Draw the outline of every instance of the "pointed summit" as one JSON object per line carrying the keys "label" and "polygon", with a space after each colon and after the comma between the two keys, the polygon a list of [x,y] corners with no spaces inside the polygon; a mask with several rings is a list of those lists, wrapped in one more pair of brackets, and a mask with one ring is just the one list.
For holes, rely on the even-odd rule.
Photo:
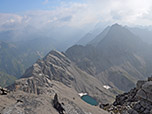
{"label": "pointed summit", "polygon": [[97,46],[101,41],[102,43],[103,38],[104,40],[106,36],[112,33],[113,35],[110,36],[111,37],[118,35],[117,37],[119,38],[119,34],[122,33],[126,33],[129,31],[124,27],[122,26],[117,23],[116,23],[112,25],[107,27],[102,31],[104,32],[102,32],[98,35],[91,41],[87,44],[90,44],[94,46]]}
{"label": "pointed summit", "polygon": [[110,27],[120,27],[122,26],[117,23],[114,24]]}
{"label": "pointed summit", "polygon": [[124,29],[124,27],[116,23],[114,24],[110,27],[110,29],[115,30],[119,30]]}
{"label": "pointed summit", "polygon": [[118,24],[113,24],[115,25],[112,25],[107,33],[103,39],[103,40],[100,41],[97,46],[99,49],[103,48],[103,49],[105,48],[109,50],[107,51],[112,51],[113,49],[113,47],[117,47],[118,48],[114,50],[119,50],[120,53],[120,50],[126,50],[130,52],[130,51],[132,52],[138,49],[139,47],[140,49],[140,44],[142,44],[142,42],[140,38],[135,35],[130,31],[126,28]]}

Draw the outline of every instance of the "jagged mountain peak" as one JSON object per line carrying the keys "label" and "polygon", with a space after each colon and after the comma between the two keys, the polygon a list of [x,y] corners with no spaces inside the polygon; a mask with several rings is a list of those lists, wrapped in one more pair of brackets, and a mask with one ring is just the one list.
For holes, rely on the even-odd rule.
{"label": "jagged mountain peak", "polygon": [[88,48],[88,45],[84,46],[74,46],[70,48],[66,51],[66,55],[70,58],[71,61],[74,61],[79,68],[96,77],[101,81],[103,82],[103,77],[105,78],[104,83],[107,81],[108,84],[110,80],[118,89],[125,91],[129,91],[128,90],[135,85],[135,81],[137,81],[137,79],[143,79],[146,75],[146,73],[150,74],[151,72],[148,67],[151,66],[151,61],[150,57],[152,56],[151,53],[151,47],[144,43],[139,37],[135,35],[126,28],[118,24],[115,24],[110,27],[106,28],[103,32],[94,39],[94,44],[91,42],[92,47]]}
{"label": "jagged mountain peak", "polygon": [[65,56],[63,52],[60,52],[56,50],[53,50],[51,51],[45,56],[43,60],[47,61],[45,60],[53,62],[50,60],[55,60],[58,61],[56,60],[61,61],[64,63],[68,63],[66,64],[70,63],[70,60]]}
{"label": "jagged mountain peak", "polygon": [[122,48],[128,48],[133,49],[137,48],[136,49],[142,44],[143,44],[143,43],[140,38],[135,35],[130,31],[126,28],[118,24],[113,24],[115,25],[112,25],[107,33],[103,39],[99,41],[97,47],[102,48],[100,47],[104,48],[103,47],[105,48],[106,47],[110,48],[108,47],[117,47],[121,49]]}
{"label": "jagged mountain peak", "polygon": [[56,56],[65,57],[65,55],[63,53],[56,50],[52,50],[47,54],[49,55],[50,54]]}
{"label": "jagged mountain peak", "polygon": [[119,35],[120,34],[124,32],[130,32],[130,31],[121,25],[120,25],[116,23],[116,24],[111,25],[109,30],[107,34],[107,35],[111,33],[112,32]]}
{"label": "jagged mountain peak", "polygon": [[[34,76],[46,76],[50,78],[48,79],[60,80],[61,82],[61,80],[65,83],[67,83],[68,78],[69,78],[66,74],[64,76],[65,70],[68,66],[70,66],[71,61],[63,54],[61,52],[54,50],[53,50],[47,54],[42,60],[40,59],[35,63],[28,69],[26,71],[22,78]],[[57,73],[62,74],[62,77],[61,77],[55,74],[59,74]],[[72,78],[72,77],[70,78],[71,80]]]}
{"label": "jagged mountain peak", "polygon": [[[102,99],[102,102],[111,101],[113,98],[113,93],[108,90],[105,90],[102,83],[95,78],[89,74],[85,72],[80,69],[72,62],[62,53],[55,50],[54,50],[49,53],[43,59],[39,60],[28,69],[26,71],[22,78],[17,81],[11,86],[9,87],[12,91],[12,89],[18,90],[18,89],[29,93],[42,94],[43,94],[47,93],[52,86],[51,81],[57,81],[64,84],[65,85],[76,90],[78,92],[85,92],[90,94],[91,95],[92,95],[101,101]],[[104,97],[108,97],[105,95],[107,94],[109,95],[108,99]],[[112,88],[112,90],[116,91],[115,88]],[[94,92],[98,93],[94,96]],[[104,94],[101,96],[99,95]]]}
{"label": "jagged mountain peak", "polygon": [[122,27],[120,24],[116,23],[112,25],[110,26],[112,27]]}
{"label": "jagged mountain peak", "polygon": [[[121,34],[121,32],[124,32],[129,33],[133,35],[133,33],[132,33],[125,27],[121,25],[116,23],[117,24],[114,24],[111,26],[110,27],[109,33],[111,31],[113,31],[117,34]],[[116,33],[117,32],[119,33]],[[108,34],[108,33],[107,32],[107,34]]]}
{"label": "jagged mountain peak", "polygon": [[100,43],[107,39],[109,39],[110,43],[111,42],[119,40],[120,41],[124,39],[128,40],[131,39],[135,39],[131,37],[137,37],[126,28],[121,25],[120,25],[116,23],[112,25],[107,27],[98,35],[91,41],[87,44],[90,44],[94,46],[101,45]]}

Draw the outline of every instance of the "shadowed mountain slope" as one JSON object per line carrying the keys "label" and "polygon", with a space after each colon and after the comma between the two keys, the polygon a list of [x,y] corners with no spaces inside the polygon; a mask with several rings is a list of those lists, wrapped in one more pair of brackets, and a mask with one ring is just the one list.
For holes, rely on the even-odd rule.
{"label": "shadowed mountain slope", "polygon": [[98,40],[96,44],[97,45],[91,44],[85,46],[77,45],[73,46],[66,51],[66,55],[81,69],[92,75],[98,79],[104,84],[109,84],[114,87],[116,87],[121,90],[126,91],[135,86],[135,82],[139,79],[144,79],[144,78],[152,73],[150,69],[152,68],[152,61],[150,58],[152,57],[151,50],[152,48],[141,40],[140,38],[136,36],[127,29],[117,24],[113,24],[115,25],[112,25],[104,35],[98,36],[93,40],[98,39]]}

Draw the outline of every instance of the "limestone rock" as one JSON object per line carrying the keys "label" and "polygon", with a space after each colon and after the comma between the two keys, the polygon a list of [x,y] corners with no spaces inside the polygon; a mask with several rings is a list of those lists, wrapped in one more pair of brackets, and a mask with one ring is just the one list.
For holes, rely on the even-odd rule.
{"label": "limestone rock", "polygon": [[[152,112],[152,83],[152,77],[149,77],[147,81],[143,81],[141,80],[137,82],[136,86],[137,87],[131,90],[127,93],[121,94],[122,95],[117,95],[116,99],[112,106],[110,107],[109,106],[110,111],[111,111],[115,112],[113,111],[118,110],[116,111],[122,114],[151,114]],[[123,112],[121,111],[122,109],[123,111]],[[112,109],[110,108],[112,107]],[[114,109],[116,110],[113,110]]]}
{"label": "limestone rock", "polygon": [[0,87],[0,95],[7,95],[9,92],[10,91],[5,88]]}
{"label": "limestone rock", "polygon": [[[110,92],[114,89],[106,90],[103,88],[103,84],[95,78],[83,71],[76,67],[75,64],[70,61],[64,54],[57,51],[51,51],[46,57],[41,60],[39,60],[28,69],[26,71],[22,78],[16,81],[15,83],[8,87],[8,89],[12,91],[9,94],[2,98],[0,96],[0,113],[4,114],[9,113],[14,114],[18,113],[27,114],[56,114],[60,113],[61,114],[65,111],[65,114],[102,114],[100,113],[106,114],[107,112],[102,110],[98,107],[91,106],[91,105],[86,103],[79,97],[78,93],[80,92],[84,92],[95,98],[99,101],[111,101],[113,98],[114,93]],[[7,102],[7,100],[1,100],[1,99],[9,99],[10,102]],[[54,94],[57,93],[58,97]],[[53,97],[56,96],[55,98]]]}
{"label": "limestone rock", "polygon": [[142,88],[143,84],[147,83],[145,82],[147,81],[140,80],[138,82],[137,80],[136,88],[138,89]]}
{"label": "limestone rock", "polygon": [[57,94],[55,94],[53,101],[53,106],[59,113],[60,114],[64,114],[65,110],[62,106],[61,103],[59,103]]}
{"label": "limestone rock", "polygon": [[53,94],[54,92],[50,89],[53,85],[51,83],[52,80],[58,81],[71,88],[74,88],[78,93],[82,92],[87,93],[91,96],[95,98],[96,98],[97,101],[107,102],[111,102],[114,98],[114,92],[118,91],[113,88],[106,90],[101,82],[92,76],[85,72],[81,70],[73,63],[62,53],[57,51],[52,51],[41,60],[39,60],[28,69],[26,71],[22,78],[18,80],[12,85],[8,87],[9,89],[14,90],[21,90],[25,92],[37,94]]}

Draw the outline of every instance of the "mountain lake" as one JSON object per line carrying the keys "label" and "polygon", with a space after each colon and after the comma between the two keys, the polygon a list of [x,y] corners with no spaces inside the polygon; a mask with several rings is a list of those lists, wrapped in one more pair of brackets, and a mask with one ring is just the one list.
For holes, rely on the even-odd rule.
{"label": "mountain lake", "polygon": [[91,105],[97,106],[98,104],[98,103],[95,99],[90,96],[86,95],[85,95],[81,97],[82,100]]}

